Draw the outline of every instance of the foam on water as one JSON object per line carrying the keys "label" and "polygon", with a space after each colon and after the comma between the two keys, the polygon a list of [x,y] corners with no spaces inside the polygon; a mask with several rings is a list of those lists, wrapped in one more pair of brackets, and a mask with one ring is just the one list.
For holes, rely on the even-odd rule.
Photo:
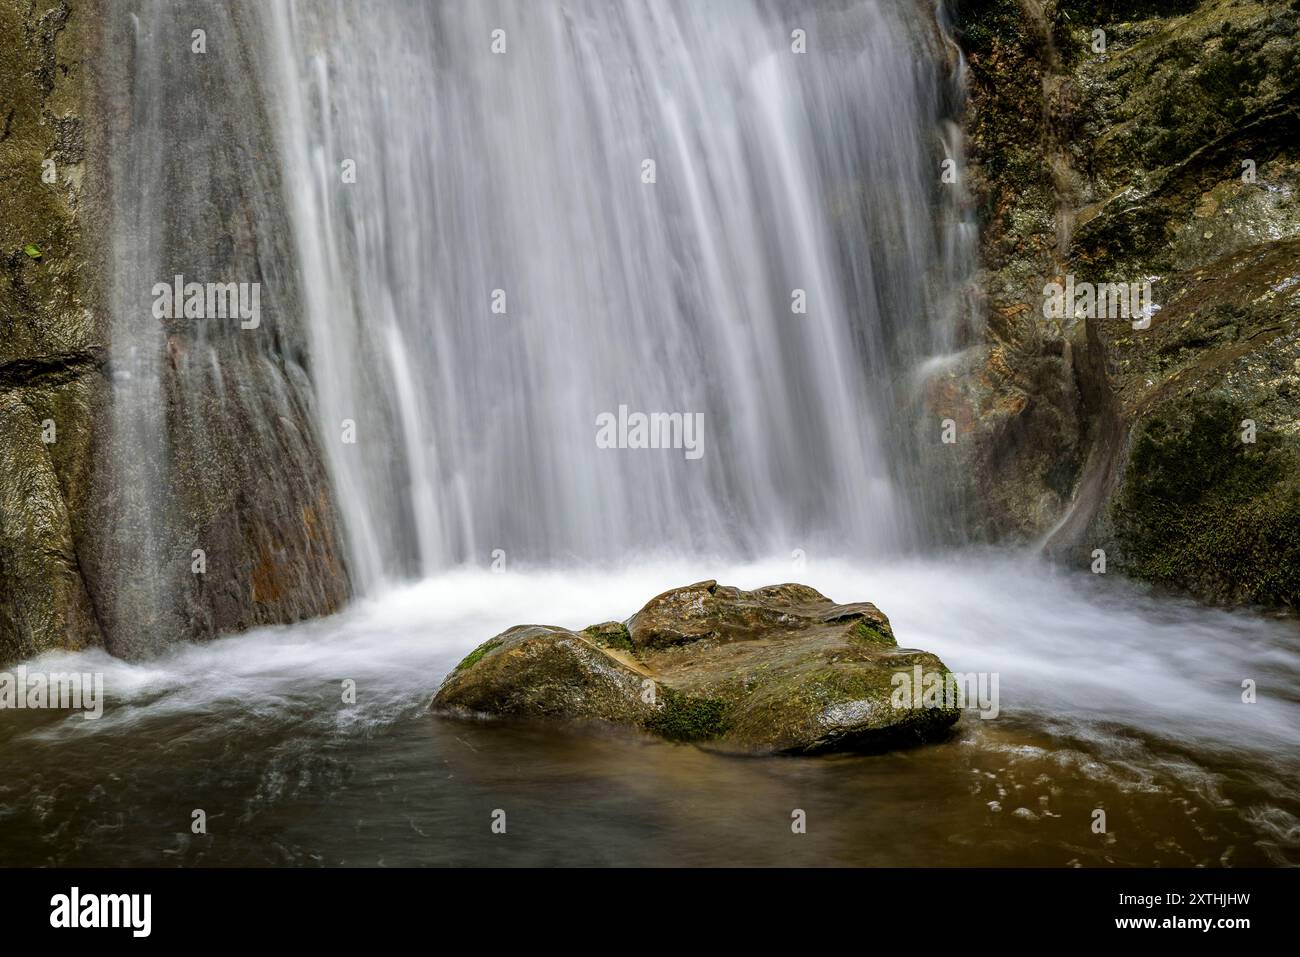
{"label": "foam on water", "polygon": [[[10,712],[1,728],[6,758],[41,772],[0,782],[0,839],[11,862],[382,863],[979,863],[1296,863],[1299,805],[1297,623],[1151,597],[1112,577],[1061,574],[1024,557],[992,555],[872,565],[813,556],[799,569],[787,557],[752,563],[672,560],[570,570],[461,568],[362,600],[338,616],[174,649],[153,661],[131,664],[94,652],[46,656],[31,668],[105,672],[105,714],[96,722],[60,712]],[[633,731],[453,720],[427,713],[440,679],[473,647],[512,624],[532,622],[575,627],[628,616],[660,590],[706,578],[746,587],[798,579],[839,601],[873,600],[891,617],[901,644],[935,650],[955,672],[999,672],[999,717],[986,721],[967,710],[952,741],[889,755],[739,762]],[[823,830],[792,859],[754,823],[815,801]],[[504,802],[528,822],[529,842],[507,848],[480,839],[482,814]],[[195,841],[177,829],[189,806],[222,815],[220,842]],[[1088,837],[1091,813],[1106,807],[1114,833]],[[1258,681],[1259,703],[1242,704],[1239,680]],[[356,704],[341,700],[346,679],[356,682]]]}
{"label": "foam on water", "polygon": [[[466,567],[360,601],[341,615],[289,627],[266,629],[182,649],[146,664],[128,664],[98,653],[51,655],[32,663],[35,668],[105,672],[110,708],[100,722],[66,721],[63,733],[111,733],[140,721],[186,711],[266,716],[294,702],[308,703],[349,677],[364,691],[351,720],[385,721],[427,702],[442,675],[473,647],[513,624],[553,624],[576,629],[604,620],[625,619],[659,591],[707,577],[746,588],[790,580],[807,582],[838,602],[872,600],[890,616],[901,644],[935,651],[953,671],[998,673],[1001,713],[1012,720],[1048,721],[1094,735],[1111,726],[1135,730],[1204,751],[1288,751],[1300,744],[1300,707],[1291,691],[1300,683],[1296,623],[1199,607],[1187,602],[1147,597],[1131,586],[1053,570],[1030,559],[990,554],[978,561],[962,558],[869,565],[825,558],[796,569],[788,558],[741,564],[665,561],[599,569],[491,571]],[[1257,704],[1242,703],[1240,681],[1250,677],[1261,687]],[[335,720],[332,708],[320,720]]]}

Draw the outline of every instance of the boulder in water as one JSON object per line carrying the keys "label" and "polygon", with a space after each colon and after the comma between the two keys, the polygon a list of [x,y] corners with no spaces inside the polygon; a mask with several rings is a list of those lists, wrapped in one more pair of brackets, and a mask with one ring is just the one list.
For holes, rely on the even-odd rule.
{"label": "boulder in water", "polygon": [[942,737],[959,716],[957,707],[926,705],[895,690],[909,686],[918,665],[924,674],[947,675],[946,666],[932,653],[898,647],[887,617],[871,603],[836,604],[809,586],[787,583],[746,591],[706,581],[662,593],[624,623],[608,622],[577,632],[551,626],[517,626],[479,646],[447,677],[434,699],[433,710],[443,714],[603,720],[642,728],[666,738],[748,753],[812,754],[833,751],[876,751]]}
{"label": "boulder in water", "polygon": [[634,661],[616,656],[598,645],[594,637],[551,626],[517,625],[473,650],[444,681],[434,706],[449,713],[502,715],[528,717],[591,718],[628,723],[644,722],[654,714],[648,695],[642,700],[642,683],[650,678]]}

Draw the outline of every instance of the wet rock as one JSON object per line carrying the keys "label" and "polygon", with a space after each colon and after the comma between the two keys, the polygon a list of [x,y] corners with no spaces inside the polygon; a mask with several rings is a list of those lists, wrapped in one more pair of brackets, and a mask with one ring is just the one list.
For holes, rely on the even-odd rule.
{"label": "wet rock", "polygon": [[671,740],[699,742],[713,748],[751,753],[812,754],[831,751],[872,751],[940,738],[959,717],[956,707],[927,706],[895,691],[903,684],[895,675],[946,674],[945,665],[931,653],[898,647],[887,617],[870,603],[837,604],[806,585],[786,584],[745,591],[708,580],[657,595],[623,626],[609,622],[578,633],[546,626],[518,626],[478,647],[448,676],[432,704],[439,713],[599,719],[640,727]]}
{"label": "wet rock", "polygon": [[1214,602],[1300,607],[1300,423],[1296,416],[1300,393],[1300,239],[1253,245],[1204,267],[1173,275],[1156,287],[1166,303],[1146,331],[1112,325],[1106,329],[1115,409],[1124,435],[1102,485],[1104,492],[1075,547],[1082,562],[1084,549],[1102,547],[1117,567],[1147,581],[1191,592]]}
{"label": "wet rock", "polygon": [[[139,52],[132,17],[97,17],[97,3],[0,0],[0,181],[0,455],[0,665],[51,649],[101,645],[120,657],[146,657],[170,643],[330,613],[346,600],[350,588],[337,515],[313,419],[310,365],[288,229],[264,225],[285,214],[260,92],[242,61],[217,55],[183,60]],[[167,325],[151,317],[152,284],[177,274],[261,282],[264,321],[254,333],[232,323],[190,320]],[[246,50],[235,10],[204,10],[205,28],[224,51]],[[175,3],[154,11],[159,36],[188,35],[198,4]],[[239,103],[239,109],[194,109],[195,104]],[[159,197],[158,208],[143,208],[146,194]],[[206,568],[195,572],[196,549]]]}
{"label": "wet rock", "polygon": [[85,168],[80,116],[87,97],[84,79],[92,17],[66,3],[33,4],[0,0],[0,86],[5,94],[0,113],[0,207],[0,664],[58,647],[76,648],[103,643],[94,608],[80,571],[81,519],[87,501],[93,458],[95,412],[106,385],[102,372],[106,341],[96,317],[97,293],[93,262],[84,236],[83,179]]}
{"label": "wet rock", "polygon": [[[340,608],[351,593],[342,537],[314,409],[313,368],[284,184],[259,73],[249,67],[252,26],[237,4],[214,8],[185,0],[154,9],[150,34],[135,37],[130,17],[103,24],[101,42],[107,50],[138,49],[135,57],[103,56],[95,66],[99,106],[90,123],[99,173],[114,190],[102,213],[111,227],[109,265],[117,281],[112,299],[113,346],[108,365],[114,401],[97,429],[102,433],[82,562],[109,652],[128,658],[147,657],[177,643],[328,614]],[[259,314],[255,328],[228,318],[154,317],[154,285],[178,276],[195,282],[257,283]],[[200,12],[210,48],[221,53],[179,58],[163,55],[167,35],[187,35]],[[194,103],[239,104],[238,108],[193,109]],[[137,185],[145,177],[157,185],[147,192]]]}
{"label": "wet rock", "polygon": [[1040,305],[1043,283],[1065,271],[1073,209],[1081,200],[1069,148],[1079,109],[1052,21],[1039,5],[1008,0],[963,0],[955,6],[957,37],[967,56],[969,83],[965,125],[969,161],[966,180],[979,214],[981,272],[978,283],[986,317],[982,339],[927,385],[927,410],[934,419],[953,419],[959,435],[950,450],[957,463],[951,474],[965,487],[962,527],[975,540],[1029,542],[1046,533],[1068,507],[1090,440],[1074,364],[1073,331],[1069,323],[1045,319]]}
{"label": "wet rock", "polygon": [[626,723],[640,723],[652,717],[654,709],[642,696],[642,681],[649,676],[632,663],[614,656],[582,634],[555,627],[526,625],[510,629],[476,648],[444,681],[435,704],[441,711],[523,717],[589,718]]}
{"label": "wet rock", "polygon": [[1048,544],[1051,550],[1086,565],[1101,548],[1110,568],[1218,603],[1300,607],[1300,430],[1295,417],[1300,328],[1300,110],[1296,108],[1300,61],[1291,38],[1300,30],[1300,12],[1292,3],[1232,4],[1185,4],[1178,17],[1112,28],[1108,56],[1084,56],[1073,69],[1095,105],[1081,129],[1081,140],[1094,146],[1088,195],[1078,212],[1072,252],[1075,273],[1088,280],[1149,278],[1158,309],[1147,329],[1105,316],[1086,321],[1086,362],[1078,367],[1096,440],[1069,513]]}
{"label": "wet rock", "polygon": [[[966,525],[977,538],[1045,543],[1050,554],[1087,568],[1103,549],[1108,571],[1125,573],[1216,601],[1296,606],[1294,475],[1300,452],[1294,409],[1300,183],[1300,56],[1291,40],[1300,28],[1300,11],[1291,2],[1226,3],[1215,0],[1089,0],[964,2],[957,9],[958,36],[969,58],[971,185],[980,207],[984,291],[989,305],[986,342],[932,388],[934,410],[966,424],[955,452],[968,485]],[[1150,281],[1158,309],[1149,328],[1135,330],[1125,318],[1078,315],[1044,318],[1041,289],[1067,275],[1090,283]],[[1247,419],[1258,427],[1254,444],[1241,440]],[[1092,47],[1096,28],[1105,31],[1105,50]]]}

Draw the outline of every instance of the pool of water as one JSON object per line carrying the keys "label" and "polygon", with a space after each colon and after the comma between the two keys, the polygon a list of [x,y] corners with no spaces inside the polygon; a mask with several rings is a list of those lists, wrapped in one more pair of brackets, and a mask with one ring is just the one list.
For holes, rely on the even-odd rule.
{"label": "pool of water", "polygon": [[[902,865],[1263,865],[1300,863],[1300,624],[1294,619],[1216,610],[1146,592],[1114,577],[1062,573],[1015,555],[879,564],[832,560],[754,562],[646,561],[619,568],[494,572],[469,568],[385,592],[334,617],[182,648],[154,661],[127,664],[96,652],[50,655],[27,663],[32,670],[103,672],[106,703],[98,721],[64,711],[0,710],[0,865]],[[968,711],[946,742],[884,755],[744,759],[609,727],[446,719],[426,710],[442,676],[472,647],[512,624],[531,622],[576,627],[629,615],[661,590],[705,578],[745,587],[795,580],[810,583],[838,602],[872,600],[890,616],[901,644],[933,650],[955,671],[998,674],[999,714],[990,720]],[[207,834],[190,830],[195,809],[206,814]],[[1255,703],[1241,700],[1246,679],[1257,686]],[[792,829],[797,810],[807,822],[805,834]]]}

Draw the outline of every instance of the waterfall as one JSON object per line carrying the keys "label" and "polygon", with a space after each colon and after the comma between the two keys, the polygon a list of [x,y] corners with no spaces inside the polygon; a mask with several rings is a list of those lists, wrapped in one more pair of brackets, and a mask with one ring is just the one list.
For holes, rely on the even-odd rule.
{"label": "waterfall", "polygon": [[[957,188],[941,183],[941,161],[954,156],[954,71],[932,10],[907,0],[841,0],[794,8],[761,0],[587,0],[528,2],[354,2],[250,5],[257,18],[301,283],[319,422],[359,588],[464,562],[593,563],[651,551],[740,556],[833,546],[871,554],[908,549],[926,537],[920,426],[909,385],[925,358],[953,351],[961,332],[961,283],[970,269],[973,241]],[[697,449],[608,449],[597,444],[598,422],[620,421],[636,413],[679,413],[703,424]]]}
{"label": "waterfall", "polygon": [[[962,178],[963,63],[934,0],[101,0],[87,4],[0,4],[0,32],[21,46],[3,64],[20,84],[10,146],[29,172],[14,181],[40,261],[10,249],[15,356],[1,369],[15,435],[0,513],[1,640],[1,714],[0,844],[5,864],[20,866],[863,866],[1295,866],[1300,819],[1300,636],[1294,616],[1214,608],[1129,579],[1122,554],[1107,574],[1073,573],[1013,549],[938,550],[961,522],[959,480],[1025,471],[1053,448],[992,383],[1001,347],[979,327],[974,228]],[[708,741],[672,743],[590,721],[467,720],[430,711],[435,689],[522,621],[576,630],[633,615],[653,595],[707,578],[746,590],[794,579],[842,603],[871,602],[888,615],[900,649],[863,641],[828,672],[817,647],[775,637],[760,661],[717,639],[627,656],[610,641],[563,642],[591,676],[636,662],[669,717],[763,708],[830,727],[876,706],[872,667],[911,672],[919,648],[940,657],[945,677],[993,689],[997,716],[966,714],[946,744],[857,757],[735,760]],[[258,290],[258,322],[213,306],[212,286]],[[816,826],[797,842],[785,836],[792,794],[816,794]],[[669,448],[627,448],[642,413],[668,428]],[[37,180],[39,142],[53,143],[57,183]],[[205,804],[215,830],[184,829],[191,802]],[[965,409],[960,445],[943,444],[943,421]],[[693,661],[707,681],[679,691],[674,674]],[[789,679],[779,694],[749,680],[769,668]],[[509,808],[511,841],[486,826],[495,808]],[[189,284],[208,293],[195,311],[175,308]],[[1006,268],[981,284],[996,299],[1012,281]],[[1149,19],[1123,31],[1144,46],[1158,26]],[[1103,423],[1093,457],[1124,438]],[[1016,26],[978,24],[1002,47]],[[1100,807],[1119,828],[1084,832]],[[32,190],[69,187],[54,208]],[[566,678],[565,697],[600,698]],[[1268,506],[1282,485],[1238,504]],[[1180,19],[1173,40],[1201,36]]]}

